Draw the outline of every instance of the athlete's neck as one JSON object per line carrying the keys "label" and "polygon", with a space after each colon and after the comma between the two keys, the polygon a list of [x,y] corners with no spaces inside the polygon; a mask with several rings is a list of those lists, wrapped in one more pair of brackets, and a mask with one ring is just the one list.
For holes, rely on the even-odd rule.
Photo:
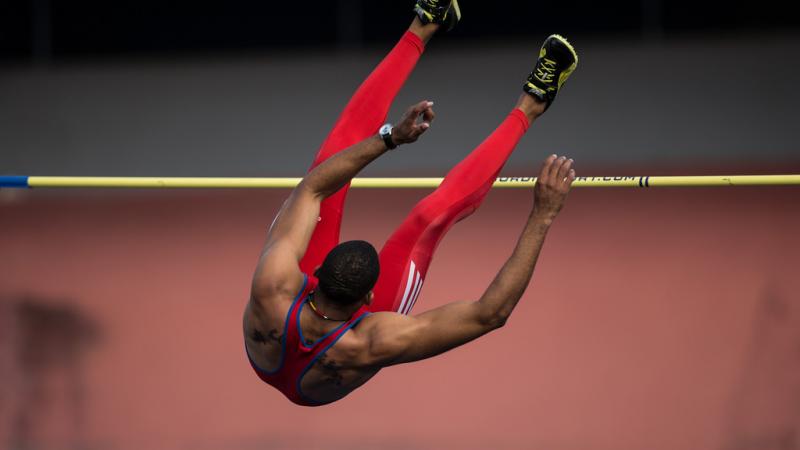
{"label": "athlete's neck", "polygon": [[357,302],[353,305],[343,306],[336,303],[327,298],[321,290],[315,289],[308,299],[313,305],[316,314],[322,318],[322,316],[332,321],[348,321],[362,305],[362,302]]}

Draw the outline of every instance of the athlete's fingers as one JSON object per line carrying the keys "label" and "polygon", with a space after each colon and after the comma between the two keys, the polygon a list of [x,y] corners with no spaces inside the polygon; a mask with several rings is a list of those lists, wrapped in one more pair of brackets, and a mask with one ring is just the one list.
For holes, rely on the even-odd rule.
{"label": "athlete's fingers", "polygon": [[541,167],[539,176],[538,181],[542,183],[542,184],[546,184],[549,179],[549,175],[550,167],[556,159],[558,155],[552,154],[546,158],[543,162]]}
{"label": "athlete's fingers", "polygon": [[409,107],[407,111],[404,114],[401,119],[401,123],[408,125],[412,130],[416,123],[419,116],[424,108],[425,100]]}
{"label": "athlete's fingers", "polygon": [[422,134],[430,128],[430,123],[426,122],[422,122],[420,123],[416,123],[413,125],[411,133],[415,140]]}
{"label": "athlete's fingers", "polygon": [[432,108],[432,107],[429,106],[423,110],[422,116],[423,122],[429,124],[433,121],[435,117],[435,113]]}
{"label": "athlete's fingers", "polygon": [[573,161],[572,159],[566,159],[559,169],[557,176],[557,181],[562,181],[566,178],[569,171],[572,167]]}
{"label": "athlete's fingers", "polygon": [[570,169],[568,173],[566,178],[564,180],[564,185],[568,191],[571,187],[576,177],[576,173],[574,169]]}
{"label": "athlete's fingers", "polygon": [[549,171],[548,178],[551,182],[555,182],[559,181],[558,177],[558,173],[561,167],[567,159],[563,156],[559,156],[551,165]]}
{"label": "athlete's fingers", "polygon": [[435,118],[435,113],[431,107],[427,107],[422,113],[422,122],[417,126],[421,127],[421,132],[423,132],[429,128],[433,119]]}
{"label": "athlete's fingers", "polygon": [[416,118],[420,116],[425,110],[433,106],[433,102],[425,100],[414,105],[410,108],[408,112],[408,116],[412,117],[416,122]]}

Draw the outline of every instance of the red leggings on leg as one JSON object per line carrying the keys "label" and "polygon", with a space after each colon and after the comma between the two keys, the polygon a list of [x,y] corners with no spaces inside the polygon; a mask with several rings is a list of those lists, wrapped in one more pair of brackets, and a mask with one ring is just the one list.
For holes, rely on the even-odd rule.
{"label": "red leggings on leg", "polygon": [[[493,133],[465,159],[451,170],[437,189],[418,203],[400,226],[387,241],[380,253],[380,276],[374,290],[375,296],[370,311],[393,311],[408,314],[416,302],[434,252],[438,244],[452,225],[475,211],[488,193],[494,180],[530,124],[522,111],[515,109]],[[424,50],[424,43],[415,35],[407,31],[398,43],[363,83],[348,104],[314,160],[312,169],[332,155],[375,134],[385,120],[392,102]],[[313,273],[331,249],[338,244],[343,208],[349,184],[322,202],[319,220],[300,266],[304,273]]]}
{"label": "red leggings on leg", "polygon": [[[424,44],[419,37],[407,31],[391,51],[360,86],[342,112],[333,129],[320,148],[309,171],[331,156],[377,133],[380,127],[385,121],[392,102],[415,66],[424,50]],[[339,239],[344,202],[349,188],[349,184],[322,202],[319,219],[307,250],[300,264],[300,268],[305,273],[312,274],[322,263],[329,251],[339,243]]]}
{"label": "red leggings on leg", "polygon": [[529,125],[526,115],[518,109],[514,109],[498,128],[466,158],[451,170],[437,189],[418,203],[400,226],[387,241],[380,253],[380,276],[374,291],[375,296],[370,311],[394,311],[407,314],[411,311],[419,294],[436,247],[453,224],[473,213],[479,206],[491,188],[493,182]]}

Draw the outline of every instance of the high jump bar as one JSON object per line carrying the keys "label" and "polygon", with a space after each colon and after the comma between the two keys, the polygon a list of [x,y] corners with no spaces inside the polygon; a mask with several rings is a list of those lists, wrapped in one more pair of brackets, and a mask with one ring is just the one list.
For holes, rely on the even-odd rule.
{"label": "high jump bar", "polygon": [[[276,178],[190,177],[73,177],[51,176],[0,176],[0,188],[294,188],[302,178]],[[579,177],[573,182],[573,187],[630,187],[639,188],[662,187],[706,187],[729,186],[773,186],[800,185],[800,173],[787,175],[673,176],[603,176]],[[436,188],[444,178],[355,178],[350,185],[355,188]],[[535,183],[536,177],[498,177],[492,186],[496,188],[531,188]]]}

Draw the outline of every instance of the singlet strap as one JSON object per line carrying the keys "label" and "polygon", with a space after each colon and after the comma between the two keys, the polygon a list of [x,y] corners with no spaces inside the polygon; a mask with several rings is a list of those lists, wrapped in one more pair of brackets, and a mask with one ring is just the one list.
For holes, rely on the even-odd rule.
{"label": "singlet strap", "polygon": [[[296,314],[296,327],[298,331],[299,339],[299,344],[302,349],[306,351],[312,351],[316,346],[330,337],[349,324],[354,319],[352,318],[345,321],[312,343],[307,345],[300,324],[300,318],[303,308],[307,302],[308,296],[299,304]],[[358,311],[352,316],[356,317]]]}

